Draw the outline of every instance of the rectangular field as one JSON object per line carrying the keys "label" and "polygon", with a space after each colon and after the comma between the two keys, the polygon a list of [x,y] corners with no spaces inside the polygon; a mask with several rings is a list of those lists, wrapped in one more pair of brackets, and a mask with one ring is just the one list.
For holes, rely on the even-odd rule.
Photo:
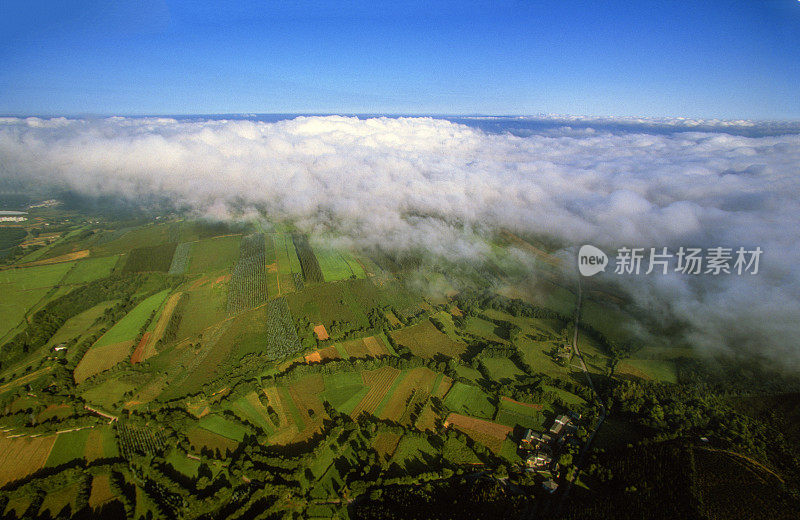
{"label": "rectangular field", "polygon": [[87,441],[89,437],[90,429],[83,429],[59,434],[47,460],[46,467],[55,467],[77,459],[83,459]]}
{"label": "rectangular field", "polygon": [[266,306],[266,350],[271,359],[278,360],[294,354],[299,351],[301,347],[289,307],[285,298],[281,297],[271,301]]}
{"label": "rectangular field", "polygon": [[545,421],[545,417],[542,413],[543,406],[515,401],[506,397],[501,397],[499,409],[495,418],[496,422],[512,427],[518,425],[527,428],[538,430],[542,429]]}
{"label": "rectangular field", "polygon": [[501,357],[485,357],[480,359],[491,379],[499,382],[510,381],[512,382],[525,375],[510,359]]}
{"label": "rectangular field", "polygon": [[301,266],[305,280],[309,283],[322,283],[324,280],[320,265],[313,250],[304,235],[294,234],[292,238]]}
{"label": "rectangular field", "polygon": [[209,274],[231,269],[234,265],[239,255],[239,245],[242,238],[240,234],[232,236],[226,236],[202,240],[194,244],[191,252],[188,270],[188,274]]}
{"label": "rectangular field", "polygon": [[191,255],[191,251],[193,244],[192,242],[181,242],[175,249],[168,272],[171,275],[182,275],[186,273]]}
{"label": "rectangular field", "polygon": [[[294,292],[296,288],[293,276],[298,275],[302,280],[302,269],[291,238],[284,233],[275,233],[270,235],[274,245],[275,254],[274,267],[274,275],[275,283],[280,289],[280,294],[288,294]],[[268,261],[268,266],[272,265],[273,261]]]}
{"label": "rectangular field", "polygon": [[242,238],[240,244],[240,255],[233,269],[228,287],[228,295],[227,310],[229,316],[255,307],[267,300],[267,277],[265,259],[265,242],[263,234],[257,233]]}
{"label": "rectangular field", "polygon": [[359,358],[374,357],[380,357],[390,355],[389,351],[381,338],[376,336],[369,337],[341,342],[341,346],[345,349],[349,357]]}
{"label": "rectangular field", "polygon": [[125,262],[122,268],[122,272],[167,272],[170,268],[177,244],[175,243],[167,243],[157,245],[132,249],[128,254]]}
{"label": "rectangular field", "polygon": [[112,427],[108,425],[96,426],[90,430],[86,443],[84,457],[89,462],[100,459],[118,457],[119,451],[116,440],[116,435]]}
{"label": "rectangular field", "polygon": [[[320,247],[315,247],[314,252],[319,264],[324,280],[328,282],[342,280],[358,276],[352,270],[350,265],[345,259],[343,255],[337,250]],[[361,272],[363,278],[363,269]]]}

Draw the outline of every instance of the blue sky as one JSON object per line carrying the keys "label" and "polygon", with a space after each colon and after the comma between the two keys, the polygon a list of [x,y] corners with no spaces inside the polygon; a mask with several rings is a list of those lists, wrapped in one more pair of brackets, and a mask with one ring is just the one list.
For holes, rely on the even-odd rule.
{"label": "blue sky", "polygon": [[113,114],[290,113],[537,114],[542,113],[778,119],[800,119],[800,2],[796,0],[560,1],[356,2],[219,2],[109,1],[59,2],[4,0],[0,14],[0,114]]}

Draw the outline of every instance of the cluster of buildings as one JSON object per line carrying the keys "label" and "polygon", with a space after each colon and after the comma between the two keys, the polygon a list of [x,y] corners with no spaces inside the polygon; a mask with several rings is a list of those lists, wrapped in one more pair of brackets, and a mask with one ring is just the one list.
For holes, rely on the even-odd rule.
{"label": "cluster of buildings", "polygon": [[[577,424],[581,417],[579,413],[569,412],[568,413],[557,416],[549,430],[545,432],[536,432],[530,429],[527,430],[518,447],[521,452],[527,454],[526,466],[529,471],[555,470],[556,464],[555,458],[560,448],[567,439],[577,431]],[[557,484],[551,479],[544,483],[544,487],[549,493],[553,493],[557,488]]]}
{"label": "cluster of buildings", "polygon": [[22,222],[27,220],[27,212],[13,211],[0,211],[0,222]]}
{"label": "cluster of buildings", "polygon": [[32,204],[28,206],[28,209],[53,207],[58,205],[61,204],[59,200],[53,199],[49,199],[42,202],[36,204]]}

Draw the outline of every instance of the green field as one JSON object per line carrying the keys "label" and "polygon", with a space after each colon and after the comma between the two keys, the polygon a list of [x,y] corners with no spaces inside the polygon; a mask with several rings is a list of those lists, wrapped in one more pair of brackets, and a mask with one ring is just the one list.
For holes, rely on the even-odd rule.
{"label": "green field", "polygon": [[74,268],[68,274],[64,280],[64,284],[80,284],[89,282],[98,279],[108,277],[119,259],[118,255],[106,257],[90,258],[77,261]]}
{"label": "green field", "polygon": [[472,316],[467,319],[466,326],[466,331],[477,336],[498,342],[504,342],[506,341],[497,334],[497,326],[491,322],[476,316]]}
{"label": "green field", "polygon": [[220,340],[219,345],[224,346],[223,341],[229,341],[231,344],[231,350],[235,352],[234,356],[238,358],[247,354],[266,352],[268,344],[266,340],[268,318],[266,309],[264,306],[241,313],[233,320],[229,328]]}
{"label": "green field", "polygon": [[188,300],[184,308],[184,312],[179,326],[177,335],[179,339],[192,336],[199,333],[208,327],[226,318],[226,289],[222,284],[216,285],[209,283],[199,288],[188,292]]}
{"label": "green field", "polygon": [[200,427],[214,433],[235,441],[241,442],[246,434],[250,433],[246,427],[236,422],[230,420],[220,415],[213,414],[202,418],[198,423]]}
{"label": "green field", "polygon": [[46,467],[56,467],[74,460],[83,458],[86,445],[90,432],[89,428],[81,430],[59,434],[55,443],[47,460]]}
{"label": "green field", "polygon": [[168,272],[170,268],[177,244],[172,242],[162,244],[134,249],[129,252],[121,269],[124,272]]}
{"label": "green field", "polygon": [[266,431],[267,435],[274,433],[275,427],[268,415],[267,409],[259,403],[256,404],[258,397],[252,393],[240,398],[230,404],[229,409],[233,411],[240,417],[250,423]]}
{"label": "green field", "polygon": [[187,457],[187,455],[176,450],[170,450],[167,454],[165,458],[166,463],[172,466],[173,468],[189,478],[196,478],[201,464],[200,461]]}
{"label": "green field", "polygon": [[510,359],[495,357],[485,357],[480,360],[492,380],[503,382],[504,380],[513,382],[518,380],[519,377],[526,376]]}
{"label": "green field", "polygon": [[364,384],[360,372],[341,372],[324,376],[324,383],[325,389],[321,395],[322,399],[329,402],[334,408],[343,413],[349,413],[357,405],[360,400],[369,390]]}
{"label": "green field", "polygon": [[325,280],[327,282],[343,280],[350,278],[363,278],[366,276],[362,267],[349,252],[322,247],[315,247],[314,252],[317,258]]}
{"label": "green field", "polygon": [[[278,220],[280,215],[248,213],[235,223],[192,222],[175,210],[163,215],[157,208],[121,218],[68,211],[66,205],[34,214],[24,227],[49,239],[62,235],[40,258],[80,251],[83,258],[56,264],[22,267],[10,260],[0,268],[0,328],[11,328],[0,343],[0,517],[17,518],[313,518],[379,518],[389,512],[400,518],[517,518],[517,505],[528,513],[554,512],[562,501],[569,517],[614,518],[607,507],[639,517],[652,497],[658,507],[695,503],[697,517],[714,515],[705,499],[721,500],[715,489],[733,485],[719,477],[720,463],[741,489],[759,488],[753,499],[770,516],[793,519],[799,509],[795,445],[800,438],[800,381],[789,369],[716,355],[708,364],[689,339],[661,334],[670,321],[640,320],[652,338],[645,347],[630,341],[631,351],[611,370],[609,344],[585,324],[578,337],[596,389],[609,404],[604,423],[588,448],[601,408],[569,347],[575,296],[553,253],[571,245],[554,244],[544,252],[508,249],[530,239],[502,231],[476,230],[490,243],[482,260],[440,258],[431,253],[384,244],[350,251],[350,237],[322,236],[323,222]],[[557,460],[551,478],[562,484],[575,474],[577,459],[586,460],[570,501],[547,495],[541,485],[546,472],[525,472],[526,449],[517,449],[526,429],[548,432],[555,418],[570,411],[582,414],[575,427],[547,444]],[[628,312],[648,313],[594,280],[585,280],[583,320],[614,339],[626,331]],[[150,332],[138,353],[134,344],[142,331]],[[513,266],[522,253],[538,259]]]}
{"label": "green field", "polygon": [[369,280],[348,280],[335,283],[307,286],[305,290],[287,295],[286,298],[294,318],[304,317],[311,323],[323,323],[333,339],[339,337],[331,331],[331,324],[335,321],[341,324],[340,330],[343,332],[350,329],[364,329],[370,326],[369,321],[366,314],[370,308],[376,307],[380,303],[376,288]]}
{"label": "green field", "polygon": [[110,408],[115,403],[122,399],[125,393],[136,388],[133,384],[115,379],[111,379],[85,391],[82,396],[86,401],[102,408]]}
{"label": "green field", "polygon": [[388,465],[396,464],[407,471],[412,472],[418,471],[426,467],[426,460],[438,458],[439,452],[423,437],[415,435],[405,435],[401,439],[390,460]]}
{"label": "green field", "polygon": [[376,417],[380,417],[388,403],[391,400],[392,396],[408,373],[408,371],[402,371],[393,381],[391,386],[387,390],[384,396],[375,409],[373,413]]}
{"label": "green field", "polygon": [[282,274],[301,273],[302,269],[290,236],[283,233],[276,233],[272,235],[279,272]]}
{"label": "green field", "polygon": [[164,290],[149,297],[140,303],[118,322],[95,343],[92,347],[99,347],[132,340],[135,338],[150,316],[152,312],[159,308],[169,294],[169,290]]}
{"label": "green field", "polygon": [[227,270],[232,268],[239,256],[239,247],[241,239],[241,235],[235,235],[202,240],[194,244],[191,249],[188,271],[189,274],[195,274],[214,273],[223,270]]}
{"label": "green field", "polygon": [[457,413],[468,415],[478,418],[487,419],[491,420],[495,414],[495,407],[490,400],[490,396],[476,386],[469,385],[459,382],[455,382],[453,386],[446,395],[444,401],[445,406]]}
{"label": "green field", "polygon": [[519,326],[524,332],[536,335],[541,334],[550,337],[555,337],[564,328],[564,324],[560,321],[555,319],[546,319],[525,317],[523,316],[517,317],[497,309],[485,309],[482,314],[491,319],[505,321]]}
{"label": "green field", "polygon": [[442,332],[429,320],[425,320],[418,324],[398,330],[391,331],[390,334],[396,343],[409,349],[413,354],[425,358],[431,358],[441,354],[450,357],[455,357],[463,352],[465,348],[465,344],[453,340],[449,336]]}
{"label": "green field", "polygon": [[21,322],[27,311],[47,294],[51,287],[59,283],[62,279],[73,266],[73,261],[55,264],[21,268],[13,268],[0,270],[0,292],[3,296],[0,300],[0,338]]}
{"label": "green field", "polygon": [[556,377],[566,377],[570,371],[569,367],[559,365],[548,353],[553,349],[556,344],[549,341],[535,341],[525,334],[516,344],[522,359],[531,369],[535,373],[541,373]]}
{"label": "green field", "polygon": [[475,382],[483,378],[483,375],[477,370],[471,367],[464,365],[457,365],[455,369],[458,376],[468,379]]}
{"label": "green field", "polygon": [[445,441],[442,450],[442,454],[445,459],[455,464],[473,464],[481,462],[475,452],[459,439],[454,437],[448,437]]}
{"label": "green field", "polygon": [[546,421],[545,417],[541,410],[537,410],[532,407],[516,403],[501,398],[500,405],[494,421],[509,426],[520,426],[537,430],[543,429]]}
{"label": "green field", "polygon": [[671,383],[677,383],[677,370],[674,362],[670,360],[646,359],[630,358],[632,359],[626,359],[619,363],[615,373],[619,375],[625,374],[646,379],[661,381]]}
{"label": "green field", "polygon": [[92,248],[92,256],[110,255],[130,252],[132,250],[138,248],[155,246],[170,242],[170,232],[171,224],[163,223],[164,224],[149,225],[142,227],[138,227],[125,231],[121,234],[115,233],[111,235],[112,240],[105,242],[101,240],[100,243]]}
{"label": "green field", "polygon": [[117,303],[117,301],[108,301],[99,304],[67,320],[49,341],[47,345],[52,346],[65,342],[75,337],[78,337],[87,332],[98,318],[103,315],[104,311]]}
{"label": "green field", "polygon": [[562,389],[555,387],[547,385],[543,385],[543,390],[555,393],[566,405],[581,405],[586,404],[586,401],[581,397]]}

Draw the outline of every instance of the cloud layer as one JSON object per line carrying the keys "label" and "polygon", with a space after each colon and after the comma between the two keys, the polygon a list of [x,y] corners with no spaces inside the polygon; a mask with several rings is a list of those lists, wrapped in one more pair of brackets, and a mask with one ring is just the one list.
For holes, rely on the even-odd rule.
{"label": "cloud layer", "polygon": [[[220,216],[255,208],[295,219],[307,228],[331,228],[355,238],[362,245],[380,244],[396,248],[425,247],[441,254],[469,256],[486,247],[465,231],[501,228],[550,234],[575,244],[587,242],[609,248],[621,246],[761,246],[764,251],[759,276],[694,279],[672,276],[642,278],[631,281],[641,302],[690,321],[695,341],[709,345],[737,344],[778,357],[800,360],[798,341],[800,308],[800,247],[796,242],[800,213],[800,134],[772,132],[759,138],[757,122],[623,121],[566,119],[540,132],[484,132],[475,126],[431,118],[304,117],[269,123],[247,120],[183,120],[148,118],[112,118],[97,120],[0,118],[0,177],[67,187],[85,194],[166,195],[201,213]],[[651,129],[656,124],[679,131],[658,132]]]}

